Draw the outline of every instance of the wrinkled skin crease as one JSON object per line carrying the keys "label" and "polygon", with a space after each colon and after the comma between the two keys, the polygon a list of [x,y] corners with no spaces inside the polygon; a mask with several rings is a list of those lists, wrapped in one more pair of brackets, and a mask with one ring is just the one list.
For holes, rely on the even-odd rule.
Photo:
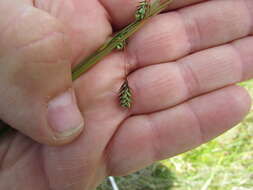
{"label": "wrinkled skin crease", "polygon": [[[118,144],[114,140],[120,127],[129,127],[121,125],[126,121],[130,124],[135,120],[129,120],[131,114],[140,113],[138,108],[134,111],[130,111],[120,108],[118,101],[118,91],[125,78],[125,65],[129,63],[130,70],[134,68],[138,63],[123,52],[114,52],[89,71],[74,83],[78,104],[85,119],[85,128],[81,135],[72,143],[59,147],[55,147],[39,144],[17,132],[9,134],[0,140],[0,189],[22,189],[31,190],[35,188],[38,190],[90,190],[97,186],[107,175],[123,175],[127,173],[138,169],[156,160],[182,152],[192,148],[210,139],[211,137],[204,138],[197,129],[192,127],[191,131],[198,133],[195,137],[194,143],[188,146],[182,142],[182,149],[176,150],[170,154],[163,155],[159,150],[157,140],[162,137],[156,132],[159,128],[155,128],[151,125],[147,124],[153,133],[139,138],[139,143],[130,145],[129,149],[139,146],[139,149],[145,148],[144,143],[150,145],[150,150],[145,150],[147,155],[143,157],[143,165],[133,166],[132,168],[127,165],[122,167],[112,161],[112,157],[116,156],[113,144]],[[38,0],[34,0],[29,6],[33,5],[59,19],[66,27],[65,34],[72,52],[72,63],[75,64],[99,47],[113,32],[113,28],[110,23],[114,16],[107,11],[108,7],[97,1],[83,0],[62,1]],[[192,125],[203,125],[196,119],[192,120]],[[127,159],[134,159],[135,155],[131,157],[123,157],[122,166]],[[124,22],[116,26],[119,27],[128,23]],[[224,128],[218,132],[220,133],[228,128]],[[85,33],[89,37],[83,37]],[[145,125],[145,122],[138,125]],[[88,15],[82,14],[84,11]],[[173,135],[169,137],[173,140]],[[242,118],[241,114],[238,120]],[[149,117],[144,114],[143,117]],[[186,116],[190,118],[195,116]]]}

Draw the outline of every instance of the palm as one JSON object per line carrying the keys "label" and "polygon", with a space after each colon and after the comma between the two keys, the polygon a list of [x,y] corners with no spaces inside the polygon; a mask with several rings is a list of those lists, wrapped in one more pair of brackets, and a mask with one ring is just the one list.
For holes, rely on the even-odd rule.
{"label": "palm", "polygon": [[[79,106],[85,119],[85,129],[79,138],[71,144],[60,147],[52,147],[41,145],[19,134],[3,140],[1,144],[3,152],[1,179],[8,183],[0,183],[0,187],[5,190],[13,181],[8,176],[17,176],[16,182],[23,189],[68,189],[90,189],[95,187],[105,176],[123,174],[140,168],[156,160],[180,153],[196,146],[216,136],[238,122],[247,112],[249,105],[248,97],[242,90],[236,87],[224,87],[252,76],[253,67],[249,63],[253,58],[248,49],[243,49],[244,45],[253,46],[253,40],[250,34],[249,14],[243,14],[244,24],[239,25],[240,20],[213,19],[217,11],[211,10],[217,6],[224,6],[224,16],[237,17],[236,13],[230,11],[235,6],[239,6],[242,14],[247,8],[242,1],[229,1],[224,0],[219,3],[201,4],[181,10],[181,16],[177,13],[166,13],[154,19],[142,30],[131,39],[127,48],[127,52],[114,52],[80,78],[74,84]],[[65,23],[67,32],[73,52],[73,63],[78,62],[100,46],[111,34],[113,30],[104,7],[97,1],[91,1],[73,0],[63,4],[59,10],[49,9],[56,5],[49,0],[36,2],[41,9],[53,10],[51,14],[56,15],[61,22]],[[132,10],[117,12],[117,6],[125,1],[112,1],[103,1],[104,6],[110,11],[111,21],[118,29],[127,23],[133,13],[135,3],[128,3]],[[119,105],[117,95],[119,89],[125,78],[126,66],[129,72],[134,71],[127,77],[133,92],[134,104],[131,110],[122,109]],[[222,28],[219,33],[212,31],[218,29],[217,26],[225,23],[236,24],[235,28]],[[187,15],[198,20],[198,28],[190,22],[185,29],[183,20],[191,22],[191,18],[187,20]],[[243,37],[244,39],[233,44],[237,49],[235,50],[224,44]],[[202,10],[204,16],[196,19],[193,8]],[[244,57],[249,57],[238,62],[238,52]],[[178,0],[177,7],[183,7],[183,1]],[[205,23],[209,18],[210,22],[207,31]],[[203,50],[217,45],[221,46],[208,50]],[[253,7],[253,3],[249,0],[247,5]],[[189,57],[189,53],[200,52]],[[214,35],[211,40],[208,35]],[[244,68],[239,73],[238,68]],[[209,94],[201,95],[208,92],[213,92]]]}

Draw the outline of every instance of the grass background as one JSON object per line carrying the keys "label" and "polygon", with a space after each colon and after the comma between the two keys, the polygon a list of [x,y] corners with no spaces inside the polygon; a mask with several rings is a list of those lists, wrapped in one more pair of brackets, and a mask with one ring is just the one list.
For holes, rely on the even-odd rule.
{"label": "grass background", "polygon": [[[239,125],[215,139],[193,150],[169,159],[157,163],[131,175],[124,177],[117,177],[116,180],[120,190],[253,190],[253,107],[248,115]],[[253,100],[253,80],[240,84],[248,90]],[[96,189],[98,190],[112,190],[111,185],[106,179],[101,186]]]}

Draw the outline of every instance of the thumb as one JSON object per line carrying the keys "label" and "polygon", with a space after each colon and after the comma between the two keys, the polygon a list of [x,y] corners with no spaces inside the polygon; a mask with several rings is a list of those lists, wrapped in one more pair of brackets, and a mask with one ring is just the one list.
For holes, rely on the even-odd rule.
{"label": "thumb", "polygon": [[0,119],[11,126],[24,134],[41,143],[53,145],[58,145],[70,142],[81,133],[84,124],[82,116],[78,108],[71,79],[71,50],[68,44],[68,40],[64,32],[65,28],[60,22],[46,13],[35,8],[25,0],[14,0],[10,1],[0,1],[0,12],[4,12],[4,19],[0,17],[0,31],[4,31],[0,35]]}

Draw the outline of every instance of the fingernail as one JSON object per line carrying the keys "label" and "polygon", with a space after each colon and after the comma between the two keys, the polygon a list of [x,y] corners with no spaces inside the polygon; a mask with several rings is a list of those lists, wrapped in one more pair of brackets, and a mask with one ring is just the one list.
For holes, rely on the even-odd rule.
{"label": "fingernail", "polygon": [[60,95],[49,102],[48,107],[48,122],[49,124],[56,136],[56,138],[62,138],[72,136],[79,132],[83,128],[83,124],[84,125],[82,116],[77,106],[74,94],[72,90],[68,90],[68,91]]}

